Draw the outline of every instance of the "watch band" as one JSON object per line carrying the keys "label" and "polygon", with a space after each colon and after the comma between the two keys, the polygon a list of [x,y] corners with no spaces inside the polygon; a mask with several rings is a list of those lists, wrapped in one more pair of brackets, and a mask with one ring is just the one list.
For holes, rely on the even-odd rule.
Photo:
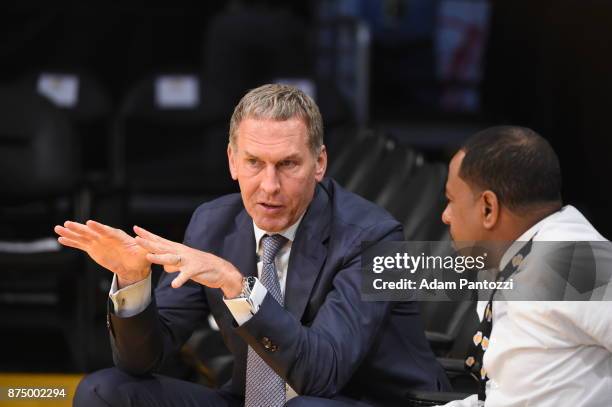
{"label": "watch band", "polygon": [[223,300],[239,325],[244,323],[257,313],[266,295],[267,291],[264,285],[254,276],[242,277],[243,286],[242,286],[240,294],[235,297],[231,298],[223,298]]}
{"label": "watch band", "polygon": [[243,278],[243,286],[242,288],[241,297],[246,299],[251,309],[251,313],[254,314],[257,310],[258,307],[253,303],[253,299],[251,298],[251,294],[257,280],[254,276],[247,276]]}
{"label": "watch band", "polygon": [[252,291],[256,281],[256,278],[252,276],[247,276],[242,278],[242,290],[239,297],[246,298],[250,297],[250,295]]}

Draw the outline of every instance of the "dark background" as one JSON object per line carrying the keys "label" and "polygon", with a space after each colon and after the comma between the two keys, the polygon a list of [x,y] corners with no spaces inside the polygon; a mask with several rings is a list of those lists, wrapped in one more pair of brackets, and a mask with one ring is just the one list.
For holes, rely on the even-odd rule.
{"label": "dark background", "polygon": [[[390,121],[395,124],[473,122],[477,128],[490,124],[509,123],[532,127],[550,140],[560,157],[563,169],[565,201],[579,206],[605,236],[612,234],[612,221],[607,212],[611,202],[608,187],[610,140],[608,125],[609,100],[612,88],[612,4],[604,0],[517,0],[513,1],[492,1],[489,34],[483,63],[484,75],[481,85],[482,108],[471,115],[444,114],[417,91],[428,87],[434,94],[436,85],[433,70],[432,38],[427,35],[404,41],[399,28],[395,40],[391,29],[373,38],[371,49],[370,108],[369,124],[383,126]],[[0,19],[0,80],[10,82],[29,72],[45,69],[57,70],[78,68],[94,74],[108,89],[115,103],[119,102],[128,86],[143,75],[165,67],[204,67],[205,31],[212,17],[227,8],[229,2],[194,2],[178,0],[147,5],[143,2],[96,1],[84,2],[45,2],[21,1],[12,6],[4,4]],[[311,24],[317,17],[317,2],[271,2],[250,2],[273,8],[285,7],[306,24]],[[410,1],[376,1],[389,15],[413,14]],[[431,19],[431,12],[426,9],[422,18]]]}

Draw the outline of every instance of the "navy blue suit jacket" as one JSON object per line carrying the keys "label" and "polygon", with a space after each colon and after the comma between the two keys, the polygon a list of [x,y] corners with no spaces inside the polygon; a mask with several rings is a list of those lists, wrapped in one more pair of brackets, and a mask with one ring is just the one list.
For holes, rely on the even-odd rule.
{"label": "navy blue suit jacket", "polygon": [[[214,315],[226,344],[235,357],[232,379],[226,388],[239,396],[245,393],[247,343],[300,394],[327,397],[338,395],[384,403],[400,400],[406,389],[443,390],[448,388],[446,376],[436,361],[425,338],[417,304],[410,302],[365,302],[360,299],[361,285],[360,254],[362,241],[403,240],[402,226],[381,208],[343,189],[334,181],[326,179],[317,185],[314,198],[299,226],[291,251],[287,276],[284,308],[267,294],[259,311],[239,328],[222,299],[222,292],[191,282],[176,290],[169,285],[174,275],[164,276],[156,289],[151,305],[140,314],[126,319],[110,314],[111,340],[117,366],[132,374],[143,374],[154,371],[168,354],[176,351],[197,327],[204,323],[209,312]],[[185,235],[185,242],[188,246],[212,253],[229,261],[245,275],[256,275],[255,241],[252,220],[245,210],[239,194],[232,194],[201,205],[194,213]]]}

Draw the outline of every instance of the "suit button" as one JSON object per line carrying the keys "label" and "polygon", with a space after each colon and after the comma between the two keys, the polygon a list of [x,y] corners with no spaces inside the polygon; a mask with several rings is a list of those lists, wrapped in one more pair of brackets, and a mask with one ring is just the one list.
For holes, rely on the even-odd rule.
{"label": "suit button", "polygon": [[263,337],[261,340],[261,342],[265,349],[269,350],[271,348],[272,344],[271,340],[267,337]]}
{"label": "suit button", "polygon": [[268,349],[272,352],[276,352],[278,350],[278,346],[274,344],[271,344],[270,348]]}

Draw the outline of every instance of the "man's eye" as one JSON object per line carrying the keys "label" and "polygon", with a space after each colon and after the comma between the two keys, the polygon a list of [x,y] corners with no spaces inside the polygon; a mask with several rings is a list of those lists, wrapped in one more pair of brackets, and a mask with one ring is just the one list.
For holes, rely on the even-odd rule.
{"label": "man's eye", "polygon": [[251,166],[256,166],[258,164],[258,160],[254,158],[250,158],[248,159],[247,160],[247,164],[249,164]]}
{"label": "man's eye", "polygon": [[291,160],[286,160],[281,162],[281,166],[285,168],[292,168],[296,166],[297,164],[295,161]]}

